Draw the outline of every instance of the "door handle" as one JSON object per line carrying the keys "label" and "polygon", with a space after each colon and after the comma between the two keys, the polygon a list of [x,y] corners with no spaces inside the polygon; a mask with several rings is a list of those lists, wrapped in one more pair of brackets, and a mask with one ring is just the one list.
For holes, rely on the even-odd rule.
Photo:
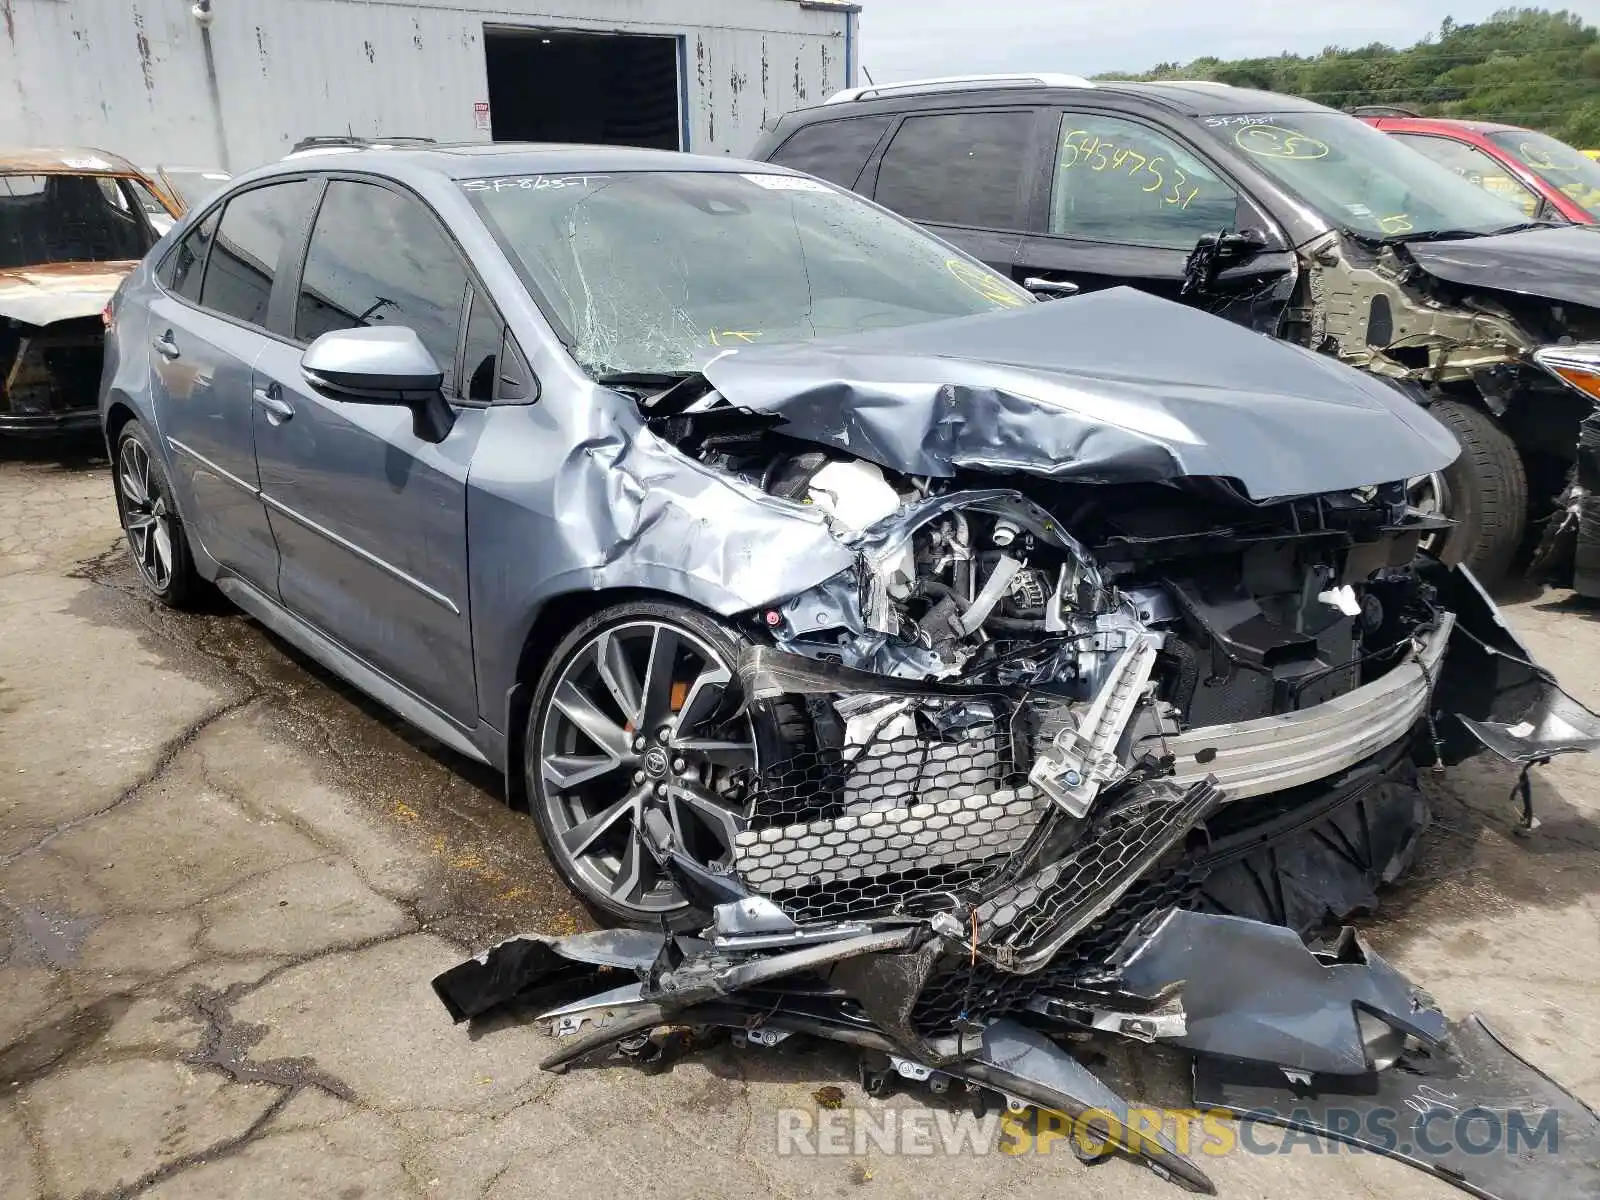
{"label": "door handle", "polygon": [[1064,280],[1054,280],[1036,276],[1028,276],[1023,281],[1023,285],[1026,290],[1046,298],[1073,296],[1079,293],[1080,289],[1078,285]]}
{"label": "door handle", "polygon": [[265,411],[269,424],[277,426],[291,419],[295,412],[294,407],[275,393],[276,385],[266,388],[256,388],[253,392],[254,401]]}
{"label": "door handle", "polygon": [[170,329],[164,333],[157,336],[153,339],[153,347],[160,355],[170,360],[180,357],[180,351]]}

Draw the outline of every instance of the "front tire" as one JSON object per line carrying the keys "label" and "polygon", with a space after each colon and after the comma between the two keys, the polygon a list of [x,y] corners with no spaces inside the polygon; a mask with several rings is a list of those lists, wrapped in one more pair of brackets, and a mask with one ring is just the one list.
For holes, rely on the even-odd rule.
{"label": "front tire", "polygon": [[131,420],[119,431],[113,463],[114,487],[121,521],[137,575],[147,592],[164,604],[183,611],[197,607],[206,585],[196,570],[177,508],[171,478],[147,431],[138,420]]}
{"label": "front tire", "polygon": [[1445,514],[1457,523],[1445,539],[1441,556],[1447,563],[1467,565],[1487,588],[1504,578],[1526,532],[1528,485],[1523,459],[1508,434],[1488,414],[1458,401],[1444,400],[1432,404],[1428,411],[1452,432],[1461,448],[1461,455],[1441,473],[1447,497]]}
{"label": "front tire", "polygon": [[613,606],[581,622],[555,648],[535,687],[524,742],[524,769],[529,806],[551,860],[564,882],[608,923],[659,928],[663,919],[680,928],[694,916],[687,900],[648,849],[640,831],[648,813],[659,813],[669,824],[676,840],[700,865],[731,867],[734,835],[742,826],[759,773],[756,726],[767,719],[740,712],[735,663],[749,639],[697,610],[666,601],[638,601]]}

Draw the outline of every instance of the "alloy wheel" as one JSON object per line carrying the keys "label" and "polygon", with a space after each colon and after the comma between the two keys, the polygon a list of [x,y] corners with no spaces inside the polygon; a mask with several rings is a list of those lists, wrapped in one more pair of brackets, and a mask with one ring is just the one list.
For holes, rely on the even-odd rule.
{"label": "alloy wheel", "polygon": [[563,666],[548,701],[540,734],[539,761],[542,801],[555,852],[592,896],[645,919],[682,907],[686,902],[642,834],[648,813],[664,816],[676,844],[701,864],[729,864],[758,766],[749,716],[734,716],[737,686],[724,655],[699,636],[672,622],[642,619],[609,626],[579,645]]}
{"label": "alloy wheel", "polygon": [[123,521],[135,565],[147,585],[156,593],[164,593],[171,583],[174,564],[174,534],[170,503],[157,473],[152,470],[147,449],[135,438],[124,439],[119,453],[116,477],[123,508]]}
{"label": "alloy wheel", "polygon": [[[1414,514],[1425,516],[1451,517],[1451,505],[1449,488],[1442,472],[1438,471],[1408,479],[1406,485],[1406,499],[1409,510]],[[1438,552],[1448,534],[1449,530],[1435,530],[1424,535],[1420,543],[1422,548],[1434,553]]]}

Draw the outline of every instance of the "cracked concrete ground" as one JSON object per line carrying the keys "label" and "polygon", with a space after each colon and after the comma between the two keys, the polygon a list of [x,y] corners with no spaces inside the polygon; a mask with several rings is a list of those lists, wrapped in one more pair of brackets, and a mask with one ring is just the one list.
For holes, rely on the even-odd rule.
{"label": "cracked concrete ground", "polygon": [[[538,1029],[509,1019],[473,1033],[451,1026],[427,985],[435,972],[519,928],[572,930],[587,922],[546,866],[530,823],[503,807],[498,780],[413,733],[233,613],[178,617],[145,600],[123,560],[105,466],[79,448],[0,447],[0,1197],[511,1197],[921,1195],[1171,1197],[1178,1192],[1125,1162],[1085,1168],[1070,1155],[787,1157],[777,1154],[776,1110],[815,1107],[818,1087],[840,1084],[847,1104],[881,1112],[855,1085],[853,1058],[834,1047],[739,1053],[723,1044],[653,1076],[606,1066],[550,1077],[534,1067],[549,1045]],[[1600,792],[1592,762],[1566,759],[1541,772],[1538,796],[1545,827],[1531,840],[1512,837],[1511,772],[1491,765],[1459,770],[1434,789],[1437,818],[1417,873],[1367,926],[1378,948],[1431,990],[1453,1017],[1479,1010],[1522,1051],[1592,1105],[1600,1104]],[[1299,1147],[1291,1154],[1207,1159],[1223,1196],[1444,1197],[1461,1194],[1392,1160]],[[1600,705],[1600,613],[1549,592],[1511,604],[1510,617],[1579,698]],[[1117,1054],[1109,1066],[1132,1095],[1180,1106],[1186,1093],[1173,1057]],[[886,1102],[909,1112],[928,1103],[922,1094]]]}

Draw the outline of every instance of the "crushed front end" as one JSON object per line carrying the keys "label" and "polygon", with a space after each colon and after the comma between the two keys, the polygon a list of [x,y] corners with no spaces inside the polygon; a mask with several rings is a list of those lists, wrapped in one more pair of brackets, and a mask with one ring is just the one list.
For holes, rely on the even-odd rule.
{"label": "crushed front end", "polygon": [[[512,939],[439,975],[434,989],[457,1021],[513,1003],[543,1014],[557,1037],[552,1070],[599,1052],[654,1063],[686,1030],[720,1028],[758,1049],[804,1034],[856,1046],[869,1095],[898,1079],[1100,1122],[1109,1143],[1188,1189],[1211,1191],[1210,1180],[1165,1137],[1127,1137],[1129,1105],[1056,1040],[1099,1034],[1176,1047],[1211,1063],[1257,1063],[1286,1081],[1330,1079],[1361,1087],[1397,1065],[1449,1055],[1447,1022],[1428,1000],[1347,931],[1312,946],[1302,935],[1336,928],[1408,867],[1429,814],[1417,777],[1486,749],[1523,766],[1600,744],[1600,724],[1533,663],[1469,572],[1444,566],[1424,547],[1446,524],[1409,504],[1404,480],[1446,467],[1454,439],[1390,385],[1323,358],[1152,298],[1111,290],[1075,301],[818,343],[728,353],[659,392],[640,382],[634,455],[651,463],[692,462],[692,472],[619,467],[663,512],[694,515],[707,478],[742,498],[713,520],[647,521],[649,558],[751,582],[746,602],[725,612],[744,649],[731,667],[685,686],[700,728],[719,694],[725,733],[748,720],[757,752],[748,778],[698,774],[663,754],[628,847],[669,873],[685,903],[657,929]],[[673,798],[730,831],[708,854]],[[609,555],[608,569],[638,553],[643,537]],[[1167,354],[1146,364],[1153,329]]]}
{"label": "crushed front end", "polygon": [[[1153,485],[960,488],[895,477],[866,462],[804,454],[759,468],[766,484],[823,509],[856,555],[853,565],[785,602],[748,615],[765,637],[738,662],[741,703],[759,719],[777,706],[807,715],[805,736],[762,764],[727,857],[707,863],[690,854],[666,816],[645,817],[643,838],[699,915],[690,932],[611,931],[558,939],[517,937],[438,976],[434,988],[458,1021],[512,1002],[539,1009],[559,1038],[550,1069],[605,1050],[648,1064],[685,1028],[728,1028],[742,1045],[768,1048],[799,1034],[841,1041],[862,1051],[862,1085],[876,1095],[895,1078],[966,1090],[974,1103],[1110,1116],[1108,1144],[1190,1190],[1212,1191],[1207,1175],[1166,1137],[1125,1137],[1130,1106],[1052,1038],[1094,1032],[1182,1048],[1208,1063],[1257,1063],[1287,1079],[1369,1080],[1398,1062],[1450,1054],[1444,1015],[1350,932],[1311,948],[1300,935],[1337,924],[1406,867],[1428,814],[1416,773],[1453,764],[1485,746],[1524,764],[1600,743],[1600,723],[1579,706],[1548,712],[1555,692],[1470,576],[1418,553],[1435,522],[1408,509],[1400,484],[1258,504],[1212,479]],[[733,441],[706,455],[731,473],[747,469]]]}

